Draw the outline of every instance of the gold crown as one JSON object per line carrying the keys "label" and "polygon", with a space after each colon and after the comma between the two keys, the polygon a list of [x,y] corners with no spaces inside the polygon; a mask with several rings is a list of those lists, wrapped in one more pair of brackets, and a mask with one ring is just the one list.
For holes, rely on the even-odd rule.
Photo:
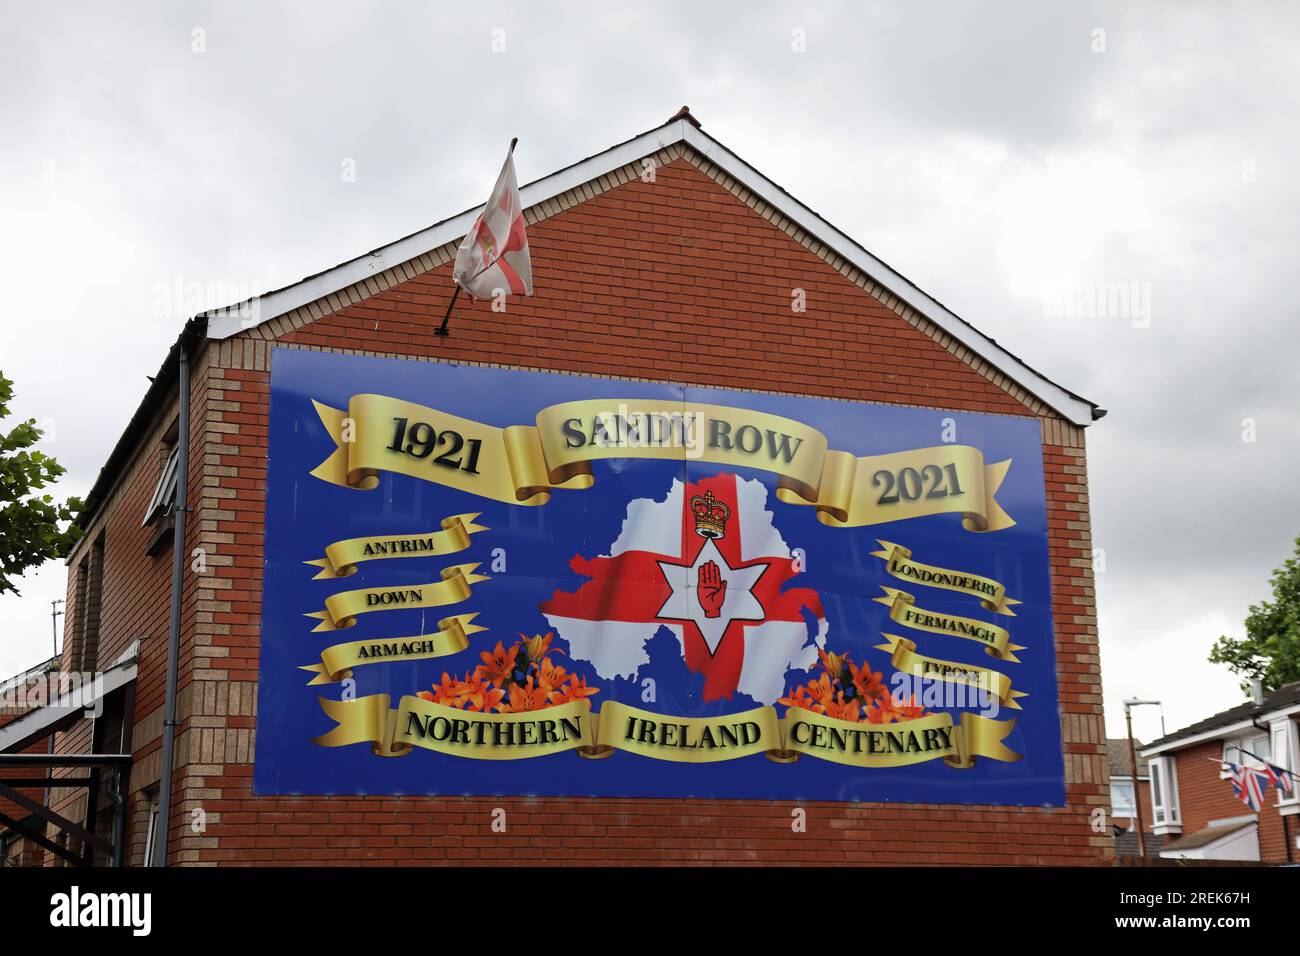
{"label": "gold crown", "polygon": [[691,498],[690,505],[694,516],[696,533],[706,538],[719,539],[724,536],[725,526],[731,514],[731,509],[726,503],[716,500],[710,490],[704,496],[696,495]]}

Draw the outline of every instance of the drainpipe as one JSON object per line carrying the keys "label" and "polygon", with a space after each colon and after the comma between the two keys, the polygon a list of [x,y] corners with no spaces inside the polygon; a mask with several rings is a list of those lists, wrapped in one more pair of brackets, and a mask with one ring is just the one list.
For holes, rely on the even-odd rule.
{"label": "drainpipe", "polygon": [[107,793],[114,806],[114,813],[112,843],[113,849],[111,866],[115,868],[122,868],[124,859],[124,843],[126,799],[121,791],[123,774],[120,768],[115,768],[109,779],[106,787]]}
{"label": "drainpipe", "polygon": [[179,380],[178,467],[174,513],[173,564],[163,734],[163,742],[158,815],[153,866],[166,867],[172,798],[172,784],[177,716],[177,688],[185,555],[189,450],[190,375],[187,343],[183,337],[177,344]]}

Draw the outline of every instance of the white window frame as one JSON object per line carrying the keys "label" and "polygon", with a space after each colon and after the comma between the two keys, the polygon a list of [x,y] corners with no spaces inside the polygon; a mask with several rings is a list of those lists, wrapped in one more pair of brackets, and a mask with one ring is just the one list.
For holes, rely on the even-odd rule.
{"label": "white window frame", "polygon": [[1150,759],[1147,765],[1153,817],[1153,832],[1158,835],[1177,834],[1181,833],[1181,813],[1179,800],[1176,761],[1174,757],[1166,756],[1157,756]]}
{"label": "white window frame", "polygon": [[1230,737],[1224,738],[1221,758],[1220,779],[1226,779],[1230,776],[1229,763],[1256,769],[1263,769],[1263,763],[1252,754],[1262,754],[1266,760],[1272,760],[1271,733],[1263,731],[1252,730]]}
{"label": "white window frame", "polygon": [[142,527],[150,524],[159,518],[170,514],[174,506],[177,487],[179,444],[172,446],[169,456],[160,474],[142,523]]}
{"label": "white window frame", "polygon": [[[1300,765],[1300,748],[1295,721],[1285,716],[1273,720],[1270,725],[1271,749],[1270,761],[1281,769],[1295,772]],[[1300,812],[1300,782],[1292,777],[1293,789],[1290,797],[1276,791],[1276,806],[1292,813]]]}
{"label": "white window frame", "polygon": [[153,867],[153,863],[159,807],[159,798],[158,793],[151,794],[147,824],[145,851],[142,866],[147,867]]}
{"label": "white window frame", "polygon": [[[1138,787],[1134,785],[1132,778],[1128,776],[1111,776],[1111,800],[1112,804],[1111,811],[1112,817],[1116,818],[1135,819],[1138,794]],[[1131,801],[1127,807],[1121,806],[1116,802],[1115,787],[1126,788]]]}

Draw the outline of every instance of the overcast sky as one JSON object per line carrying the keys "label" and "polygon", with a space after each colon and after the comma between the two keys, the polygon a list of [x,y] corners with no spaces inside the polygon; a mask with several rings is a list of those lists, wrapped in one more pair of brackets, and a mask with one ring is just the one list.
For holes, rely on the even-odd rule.
{"label": "overcast sky", "polygon": [[[1106,552],[1098,593],[1108,727],[1120,735],[1124,697],[1161,698],[1170,731],[1242,700],[1235,677],[1204,659],[1219,633],[1236,634],[1297,534],[1296,268],[1300,93],[1300,7],[1266,3],[935,3],[705,4],[130,3],[0,3],[0,369],[17,382],[16,416],[38,418],[50,432],[44,447],[68,467],[61,494],[86,493],[190,311],[167,290],[198,282],[216,299],[290,283],[483,201],[509,136],[515,135],[520,179],[527,182],[658,124],[687,102],[713,135],[980,329],[1062,384],[1111,411],[1087,432],[1095,543]],[[65,568],[56,562],[22,579],[22,596],[0,598],[0,676],[36,663],[51,650],[50,601],[64,594]],[[1134,294],[1116,308],[1088,308],[1083,295],[1121,283]],[[1137,712],[1136,731],[1147,740],[1159,733],[1155,711]],[[1063,292],[1083,306],[1061,309]]]}

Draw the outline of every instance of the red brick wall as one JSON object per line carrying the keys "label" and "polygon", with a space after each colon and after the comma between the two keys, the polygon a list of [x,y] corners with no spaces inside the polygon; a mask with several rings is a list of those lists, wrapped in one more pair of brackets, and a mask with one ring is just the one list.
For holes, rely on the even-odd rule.
{"label": "red brick wall", "polygon": [[[159,767],[171,585],[171,545],[151,556],[145,551],[155,529],[141,524],[166,460],[163,438],[179,411],[174,399],[143,439],[130,466],[122,474],[68,562],[68,583],[62,666],[70,670],[76,666],[79,642],[84,640],[80,623],[87,594],[80,593],[77,569],[83,558],[91,556],[93,542],[102,535],[104,542],[102,581],[95,669],[101,672],[121,658],[135,640],[140,642],[134,713],[133,753],[135,760],[129,784],[135,796],[127,826],[128,840],[136,845],[128,860],[141,859],[148,802],[140,809],[140,790],[156,786]],[[92,749],[92,723],[83,719],[55,737],[57,753],[89,753]],[[52,808],[81,824],[85,818],[86,788],[55,788],[51,793]],[[194,598],[202,576],[188,575],[185,587],[185,609],[188,616],[194,616]],[[189,467],[190,483],[197,482],[202,466],[201,449],[192,447]],[[192,414],[199,423],[207,416],[201,401],[204,390],[196,387]],[[200,381],[206,376],[206,359],[200,359],[194,372]],[[56,770],[56,776],[85,776],[85,770]],[[192,638],[183,645],[183,663],[192,647]],[[98,835],[111,839],[111,833],[101,829]],[[46,863],[57,865],[51,853]],[[116,751],[116,738],[107,744]],[[107,798],[100,792],[101,807]]]}
{"label": "red brick wall", "polygon": [[[1221,741],[1210,741],[1178,752],[1176,763],[1183,835],[1189,835],[1205,828],[1210,821],[1245,816],[1252,811],[1234,796],[1231,781],[1220,777]],[[1286,862],[1286,843],[1282,818],[1275,803],[1275,792],[1269,787],[1259,817],[1260,859],[1264,862]],[[1292,840],[1300,833],[1300,818],[1293,817],[1291,821]]]}
{"label": "red brick wall", "polygon": [[[10,865],[20,865],[24,866],[39,865],[43,859],[44,850],[24,837],[21,847],[15,846],[10,856]],[[9,800],[0,799],[0,811],[21,823],[31,814],[29,810]],[[27,712],[27,707],[16,707],[11,710],[0,710],[0,728],[17,719]],[[40,767],[21,770],[8,770],[0,773],[0,777],[6,776],[43,777],[46,771]],[[40,739],[18,752],[28,754],[45,754],[48,745],[46,739]],[[21,787],[18,792],[31,799],[41,803],[45,796],[44,788]],[[0,822],[0,831],[8,829]]]}
{"label": "red brick wall", "polygon": [[[1044,448],[1068,806],[1058,809],[879,804],[807,804],[808,833],[792,833],[789,802],[343,797],[254,797],[251,792],[259,634],[270,338],[282,345],[707,385],[1029,416],[1041,405],[1014,396],[957,356],[965,351],[939,334],[918,328],[741,201],[683,158],[659,168],[653,184],[632,180],[529,224],[538,294],[497,313],[462,298],[449,340],[432,336],[453,288],[446,263],[349,306],[335,299],[311,311],[318,319],[304,326],[284,318],[208,347],[206,371],[195,379],[194,523],[187,547],[206,549],[208,573],[191,576],[181,683],[188,706],[181,732],[183,760],[177,771],[180,804],[173,814],[172,860],[197,864],[229,862],[375,863],[584,861],[1035,864],[1109,861],[1114,851],[1108,828],[1095,831],[1091,810],[1108,805],[1082,430],[1046,417]],[[508,832],[490,832],[492,808],[507,808]],[[791,312],[792,289],[806,289],[807,313]],[[140,520],[134,498],[124,520]],[[137,860],[143,816],[137,812]]]}

